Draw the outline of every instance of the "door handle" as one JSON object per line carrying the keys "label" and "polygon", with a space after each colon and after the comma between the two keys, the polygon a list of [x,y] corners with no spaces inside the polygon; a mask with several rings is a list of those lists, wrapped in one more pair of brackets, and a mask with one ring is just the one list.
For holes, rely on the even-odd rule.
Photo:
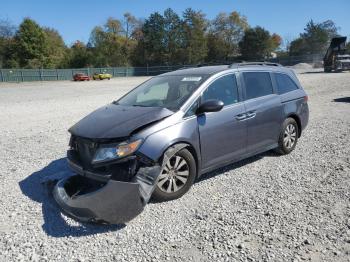
{"label": "door handle", "polygon": [[247,118],[254,118],[256,115],[256,111],[251,111],[247,112]]}
{"label": "door handle", "polygon": [[245,119],[246,119],[247,115],[245,114],[238,114],[237,116],[236,114],[236,119],[239,121],[241,121]]}

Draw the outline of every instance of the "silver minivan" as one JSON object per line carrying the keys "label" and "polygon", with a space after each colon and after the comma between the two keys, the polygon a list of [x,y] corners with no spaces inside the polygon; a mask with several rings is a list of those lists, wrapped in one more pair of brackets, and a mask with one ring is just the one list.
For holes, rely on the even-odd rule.
{"label": "silver minivan", "polygon": [[54,192],[55,199],[66,212],[82,220],[115,223],[128,221],[140,213],[151,197],[157,201],[173,200],[185,194],[200,175],[225,165],[272,149],[281,154],[288,154],[294,150],[301,135],[308,122],[309,114],[306,94],[293,71],[277,64],[269,63],[242,63],[228,66],[215,66],[188,68],[171,72],[154,77],[143,83],[119,99],[91,113],[69,129],[71,136],[67,158],[69,166],[75,175],[61,181],[56,186]]}

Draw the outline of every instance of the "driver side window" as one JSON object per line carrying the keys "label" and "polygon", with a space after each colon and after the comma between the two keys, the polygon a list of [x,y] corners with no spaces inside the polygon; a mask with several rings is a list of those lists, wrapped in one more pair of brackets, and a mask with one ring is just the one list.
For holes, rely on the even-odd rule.
{"label": "driver side window", "polygon": [[208,86],[208,88],[203,92],[202,99],[202,103],[207,100],[213,99],[220,100],[224,103],[224,107],[225,106],[239,102],[238,101],[238,89],[235,75],[233,74],[229,74],[231,75],[226,75],[216,80]]}

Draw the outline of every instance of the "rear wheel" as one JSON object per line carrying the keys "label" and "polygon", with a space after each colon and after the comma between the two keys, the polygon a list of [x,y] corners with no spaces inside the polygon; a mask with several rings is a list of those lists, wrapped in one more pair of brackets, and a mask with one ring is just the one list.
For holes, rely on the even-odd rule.
{"label": "rear wheel", "polygon": [[333,70],[332,69],[328,67],[324,67],[324,72],[329,73]]}
{"label": "rear wheel", "polygon": [[169,159],[165,165],[159,176],[156,188],[152,196],[156,201],[167,201],[179,198],[187,192],[190,188],[194,182],[196,177],[196,163],[194,158],[190,152],[186,149],[182,149]]}
{"label": "rear wheel", "polygon": [[287,118],[284,122],[282,126],[282,129],[279,137],[278,146],[275,151],[280,154],[285,155],[283,154],[288,154],[294,150],[296,146],[298,140],[299,130],[298,126],[296,122],[293,118]]}

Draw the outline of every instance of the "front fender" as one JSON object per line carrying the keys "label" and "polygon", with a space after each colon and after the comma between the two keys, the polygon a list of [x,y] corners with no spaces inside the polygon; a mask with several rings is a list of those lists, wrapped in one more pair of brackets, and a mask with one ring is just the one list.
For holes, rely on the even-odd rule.
{"label": "front fender", "polygon": [[138,151],[148,157],[154,161],[158,161],[162,156],[167,149],[171,146],[178,143],[186,143],[190,145],[195,151],[199,162],[200,159],[200,145],[198,129],[197,118],[193,117],[184,120],[180,122],[153,133],[146,138],[144,142],[141,146]]}

